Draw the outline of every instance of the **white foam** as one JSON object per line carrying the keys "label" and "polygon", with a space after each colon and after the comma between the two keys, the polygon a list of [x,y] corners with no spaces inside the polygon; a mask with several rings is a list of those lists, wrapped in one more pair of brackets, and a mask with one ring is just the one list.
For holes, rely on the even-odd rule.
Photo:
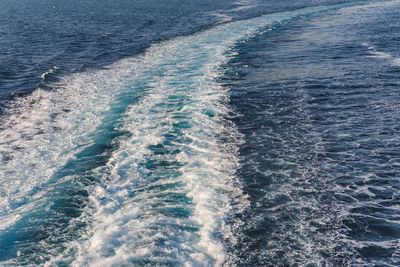
{"label": "white foam", "polygon": [[219,19],[219,23],[224,23],[232,21],[232,16],[227,14],[228,13],[236,12],[256,7],[258,5],[256,5],[254,0],[240,0],[233,3],[233,5],[237,7],[235,7],[231,9],[220,10],[214,11],[209,13],[210,15],[218,18]]}
{"label": "white foam", "polygon": [[55,66],[49,70],[41,75],[41,77],[44,81],[45,79],[45,77],[49,74],[54,73],[54,71],[58,69],[58,68],[59,67]]}
{"label": "white foam", "polygon": [[367,47],[370,54],[369,57],[383,59],[385,59],[395,66],[400,66],[400,58],[397,58],[392,55],[389,53],[377,51],[376,47],[365,42],[361,44],[366,47]]}

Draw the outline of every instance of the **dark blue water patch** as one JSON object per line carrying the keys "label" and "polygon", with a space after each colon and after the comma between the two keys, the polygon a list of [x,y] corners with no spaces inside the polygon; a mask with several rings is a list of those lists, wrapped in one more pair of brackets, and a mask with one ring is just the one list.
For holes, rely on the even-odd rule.
{"label": "dark blue water patch", "polygon": [[137,54],[142,52],[153,43],[179,35],[191,33],[212,26],[218,19],[205,13],[222,8],[228,4],[223,1],[208,3],[203,1],[199,3],[191,1],[121,1],[117,2],[101,1],[34,1],[21,1],[16,5],[11,1],[2,1],[0,31],[3,37],[0,38],[0,60],[3,64],[0,68],[0,77],[1,85],[0,89],[1,99],[7,98],[10,94],[30,92],[35,89],[42,81],[41,75],[56,65],[59,69],[59,75],[65,75],[77,71],[83,71],[89,68],[101,68],[119,59]]}
{"label": "dark blue water patch", "polygon": [[[339,12],[307,22],[295,21],[289,26],[283,25],[235,47],[240,55],[228,63],[229,70],[220,82],[230,89],[230,104],[233,109],[232,120],[245,137],[245,143],[240,146],[241,167],[238,173],[252,206],[241,216],[245,224],[238,234],[240,241],[230,252],[238,257],[237,264],[261,266],[317,264],[337,265],[366,264],[398,264],[397,248],[399,224],[396,208],[399,188],[397,166],[400,159],[398,136],[398,71],[399,67],[384,59],[369,57],[368,50],[363,43],[378,39],[382,42],[388,34],[388,40],[398,37],[398,31],[384,30],[379,33],[380,24],[375,24],[375,19],[384,20],[387,25],[395,16],[393,7],[368,13],[368,20],[362,12],[347,16]],[[387,47],[396,47],[387,41],[384,48],[374,43],[378,50],[390,51]]]}
{"label": "dark blue water patch", "polygon": [[[39,86],[43,86],[42,74],[57,66],[58,70],[57,77],[96,68],[102,68],[122,58],[133,56],[141,53],[152,44],[178,36],[190,34],[211,27],[221,21],[217,14],[224,14],[235,20],[245,19],[271,13],[324,4],[332,4],[351,1],[340,0],[308,1],[294,1],[282,3],[274,1],[259,1],[255,0],[247,5],[233,0],[215,1],[132,1],[125,0],[116,2],[86,0],[82,1],[70,0],[66,1],[44,0],[36,1],[18,0],[18,5],[12,1],[6,0],[0,3],[0,63],[0,101],[7,99],[13,94],[30,93]],[[47,84],[52,80],[47,76]]]}

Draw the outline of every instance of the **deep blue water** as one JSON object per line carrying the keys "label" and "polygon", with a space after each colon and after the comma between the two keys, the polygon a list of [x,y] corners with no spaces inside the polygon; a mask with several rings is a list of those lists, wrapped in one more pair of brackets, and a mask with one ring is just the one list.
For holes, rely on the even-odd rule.
{"label": "deep blue water", "polygon": [[206,1],[105,1],[3,0],[0,6],[0,266],[38,265],[55,266],[182,266],[400,266],[399,170],[400,166],[400,42],[399,1]]}

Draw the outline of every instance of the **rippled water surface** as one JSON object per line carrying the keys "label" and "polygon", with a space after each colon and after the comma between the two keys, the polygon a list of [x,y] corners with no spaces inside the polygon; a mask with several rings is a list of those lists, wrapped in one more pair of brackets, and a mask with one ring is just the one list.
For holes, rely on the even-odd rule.
{"label": "rippled water surface", "polygon": [[323,1],[273,3],[269,1],[119,1],[16,1],[5,0],[0,5],[0,100],[0,266],[36,265],[57,266],[304,266],[400,266],[399,182],[400,152],[400,84],[399,17],[400,1],[347,2]]}

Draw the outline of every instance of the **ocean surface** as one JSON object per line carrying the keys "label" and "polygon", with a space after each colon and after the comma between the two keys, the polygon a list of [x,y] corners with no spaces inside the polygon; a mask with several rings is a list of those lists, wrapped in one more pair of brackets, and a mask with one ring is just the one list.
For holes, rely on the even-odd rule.
{"label": "ocean surface", "polygon": [[0,266],[400,266],[400,1],[341,1],[315,0],[309,1],[235,0],[157,0],[0,0]]}

